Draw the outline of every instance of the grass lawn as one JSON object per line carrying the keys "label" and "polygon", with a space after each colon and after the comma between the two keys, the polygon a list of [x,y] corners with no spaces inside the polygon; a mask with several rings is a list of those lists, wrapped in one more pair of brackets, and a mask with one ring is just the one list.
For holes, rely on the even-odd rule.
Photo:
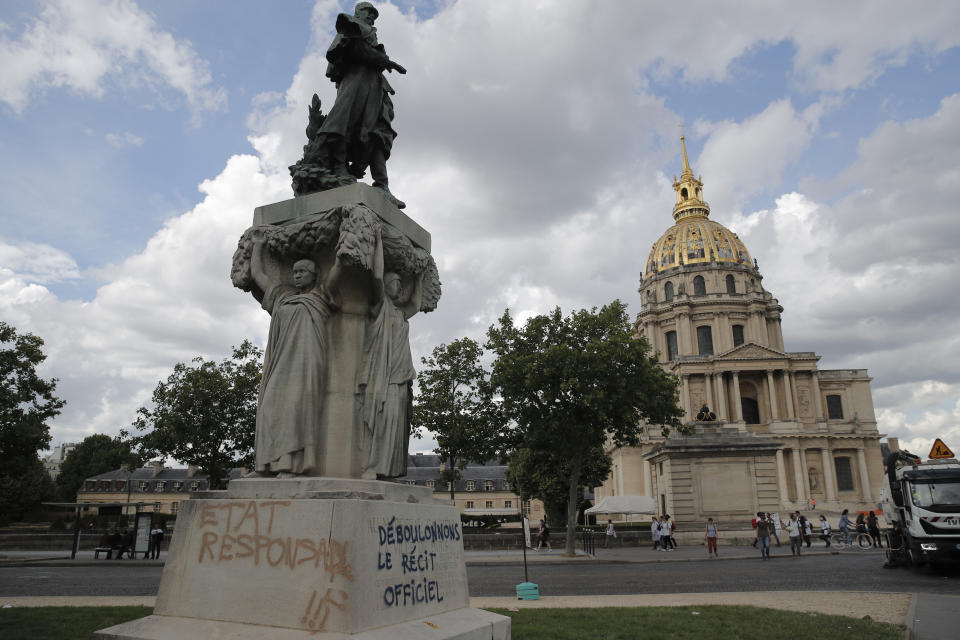
{"label": "grass lawn", "polygon": [[491,611],[512,617],[512,640],[632,640],[636,639],[673,640],[768,640],[779,638],[832,638],[882,640],[902,640],[905,627],[872,621],[838,616],[793,612],[773,609],[743,606],[687,606],[681,607],[595,608],[569,609],[526,609],[515,613],[498,608]]}
{"label": "grass lawn", "polygon": [[72,640],[77,639],[90,640],[94,631],[152,614],[152,607],[134,606],[116,607],[25,607],[0,609],[0,637],[4,640]]}
{"label": "grass lawn", "polygon": [[[648,638],[659,640],[767,640],[784,637],[815,638],[843,637],[848,640],[902,640],[903,627],[867,620],[739,606],[687,607],[568,609],[530,609],[514,612],[498,609],[493,611],[512,617],[512,640],[628,640]],[[4,640],[89,640],[93,631],[151,614],[150,607],[39,607],[0,609],[0,637]]]}

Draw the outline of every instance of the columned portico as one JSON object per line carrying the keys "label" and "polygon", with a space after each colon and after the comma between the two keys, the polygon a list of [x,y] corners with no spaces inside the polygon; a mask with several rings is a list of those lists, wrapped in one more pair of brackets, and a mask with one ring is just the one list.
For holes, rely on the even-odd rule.
{"label": "columned portico", "polygon": [[713,397],[712,382],[712,376],[708,373],[704,374],[706,393],[706,402],[709,408],[715,411],[716,407]]}
{"label": "columned portico", "polygon": [[732,380],[733,396],[732,401],[734,405],[734,414],[736,422],[742,422],[743,420],[742,403],[740,389],[739,373],[736,371],[732,371]]}
{"label": "columned portico", "polygon": [[717,391],[717,415],[720,420],[729,420],[729,416],[726,405],[726,394],[724,386],[724,380],[723,373],[717,373],[715,376],[715,387]]}
{"label": "columned portico", "polygon": [[798,442],[792,452],[792,457],[795,479],[795,488],[796,492],[795,501],[798,504],[806,503],[808,499],[805,487],[805,477],[806,473],[802,453]]}
{"label": "columned portico", "polygon": [[866,458],[864,449],[860,446],[857,450],[858,467],[859,471],[861,488],[863,500],[868,503],[873,501],[872,492],[870,486],[869,476],[867,468]]}
{"label": "columned portico", "polygon": [[776,395],[776,389],[774,381],[774,374],[773,370],[767,370],[766,373],[771,415],[771,419],[775,421],[779,419],[779,414]]}
{"label": "columned portico", "polygon": [[788,493],[787,489],[786,472],[783,454],[783,449],[778,449],[775,454],[777,471],[778,493],[779,491],[781,509],[787,501]]}
{"label": "columned portico", "polygon": [[834,465],[832,455],[829,446],[829,442],[826,442],[821,450],[825,487],[825,494],[827,502],[834,502],[836,499],[836,484],[834,472]]}
{"label": "columned portico", "polygon": [[791,371],[785,370],[783,373],[783,378],[785,394],[786,410],[786,418],[791,420],[796,418],[796,415],[793,400],[793,376]]}
{"label": "columned portico", "polygon": [[822,406],[821,393],[819,382],[819,377],[816,371],[812,371],[811,374],[811,384],[815,410],[815,417],[818,422],[824,419],[824,414]]}

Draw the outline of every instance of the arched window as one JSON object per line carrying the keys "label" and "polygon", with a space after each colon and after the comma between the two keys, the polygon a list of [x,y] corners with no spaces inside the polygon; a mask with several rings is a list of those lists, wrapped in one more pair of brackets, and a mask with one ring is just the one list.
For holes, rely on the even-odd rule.
{"label": "arched window", "polygon": [[744,342],[744,329],[743,325],[733,325],[732,328],[733,337],[733,341],[734,347],[741,346]]}
{"label": "arched window", "polygon": [[741,404],[743,417],[746,424],[760,424],[759,407],[758,403],[755,399],[747,397],[741,397]]}
{"label": "arched window", "polygon": [[683,199],[687,199],[688,197],[688,192],[686,188],[682,188],[681,191],[681,196]]}
{"label": "arched window", "polygon": [[706,295],[705,281],[702,276],[696,276],[693,281],[694,289],[694,295]]}
{"label": "arched window", "polygon": [[713,355],[712,331],[710,326],[704,325],[696,328],[699,352],[699,356],[708,356]]}
{"label": "arched window", "polygon": [[726,291],[731,294],[736,293],[735,278],[731,275],[727,275],[725,279],[726,283]]}
{"label": "arched window", "polygon": [[668,356],[668,360],[672,361],[676,360],[678,356],[677,335],[675,331],[670,331],[665,334]]}
{"label": "arched window", "polygon": [[667,282],[664,289],[665,300],[668,302],[672,300],[674,296],[674,288],[672,282]]}

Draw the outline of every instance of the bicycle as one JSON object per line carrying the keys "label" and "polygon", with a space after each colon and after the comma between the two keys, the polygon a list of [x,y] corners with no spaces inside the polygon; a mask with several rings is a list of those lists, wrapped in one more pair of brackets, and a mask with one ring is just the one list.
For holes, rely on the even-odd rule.
{"label": "bicycle", "polygon": [[869,534],[855,531],[849,533],[851,541],[848,545],[846,541],[846,534],[838,530],[832,532],[829,537],[832,547],[835,547],[838,551],[849,547],[853,549],[857,549],[864,550],[873,548],[873,540]]}

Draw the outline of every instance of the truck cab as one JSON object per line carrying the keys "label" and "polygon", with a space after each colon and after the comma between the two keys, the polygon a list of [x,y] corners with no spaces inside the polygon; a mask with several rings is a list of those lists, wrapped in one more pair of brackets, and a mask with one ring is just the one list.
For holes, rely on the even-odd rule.
{"label": "truck cab", "polygon": [[888,456],[887,467],[888,482],[881,492],[885,516],[892,526],[890,538],[891,554],[899,554],[899,560],[917,566],[930,562],[960,559],[960,464],[954,459],[924,461],[914,457],[906,458],[901,451]]}

